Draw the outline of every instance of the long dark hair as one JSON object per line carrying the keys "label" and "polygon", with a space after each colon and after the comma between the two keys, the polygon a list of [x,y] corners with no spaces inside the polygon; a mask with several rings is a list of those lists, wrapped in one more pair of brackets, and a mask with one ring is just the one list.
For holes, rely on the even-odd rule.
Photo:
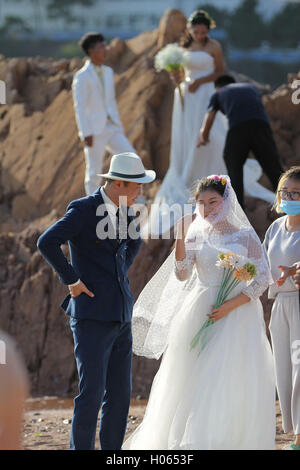
{"label": "long dark hair", "polygon": [[193,40],[192,36],[191,35],[188,30],[188,26],[192,26],[196,25],[203,24],[210,30],[216,27],[216,23],[215,22],[209,15],[206,11],[202,10],[197,10],[192,13],[188,19],[187,23],[187,27],[185,31],[179,41],[181,46],[185,48],[187,48],[192,44]]}

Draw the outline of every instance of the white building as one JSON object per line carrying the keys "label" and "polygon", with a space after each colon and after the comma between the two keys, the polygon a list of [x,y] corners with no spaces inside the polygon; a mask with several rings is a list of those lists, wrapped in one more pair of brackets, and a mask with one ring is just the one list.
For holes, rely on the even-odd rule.
{"label": "white building", "polygon": [[[182,10],[187,16],[200,5],[210,3],[217,7],[231,11],[239,5],[242,0],[118,0],[95,0],[94,6],[88,7],[75,4],[71,10],[74,20],[70,21],[65,18],[50,19],[47,14],[47,0],[0,0],[0,27],[4,25],[7,17],[19,17],[28,25],[37,36],[46,36],[54,39],[75,38],[87,31],[98,31],[109,37],[119,37],[124,38],[133,36],[143,31],[155,29],[158,25],[160,19],[165,10],[169,8],[176,8]],[[268,19],[283,7],[290,0],[260,0],[259,10]]]}

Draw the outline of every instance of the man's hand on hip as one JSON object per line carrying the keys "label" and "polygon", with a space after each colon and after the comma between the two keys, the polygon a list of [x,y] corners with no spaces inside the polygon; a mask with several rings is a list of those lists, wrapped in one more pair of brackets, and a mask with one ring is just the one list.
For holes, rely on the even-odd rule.
{"label": "man's hand on hip", "polygon": [[91,291],[90,292],[82,281],[80,281],[79,284],[71,286],[71,285],[68,286],[70,294],[72,298],[78,297],[80,294],[84,293],[91,297],[94,297],[94,295]]}

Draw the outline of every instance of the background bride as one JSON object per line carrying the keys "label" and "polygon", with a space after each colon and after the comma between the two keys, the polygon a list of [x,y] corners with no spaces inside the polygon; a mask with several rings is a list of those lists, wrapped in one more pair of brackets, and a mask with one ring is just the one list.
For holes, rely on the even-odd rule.
{"label": "background bride", "polygon": [[[170,158],[169,168],[154,201],[150,214],[151,226],[151,233],[161,233],[170,229],[170,222],[168,217],[163,217],[163,204],[171,205],[175,203],[182,205],[188,202],[190,194],[188,190],[196,179],[212,173],[227,173],[223,157],[223,151],[227,129],[227,119],[219,112],[212,130],[210,142],[206,147],[196,148],[200,126],[206,113],[210,98],[214,91],[214,80],[225,71],[225,64],[220,44],[209,36],[210,29],[215,27],[215,23],[204,10],[200,10],[193,13],[188,20],[186,32],[181,42],[182,46],[185,50],[185,67],[178,73],[172,71],[171,76],[176,84],[180,83],[184,101],[184,108],[183,110],[178,89],[175,87],[172,120]],[[162,217],[162,227],[159,226],[159,216]],[[149,230],[148,226],[144,230]]]}

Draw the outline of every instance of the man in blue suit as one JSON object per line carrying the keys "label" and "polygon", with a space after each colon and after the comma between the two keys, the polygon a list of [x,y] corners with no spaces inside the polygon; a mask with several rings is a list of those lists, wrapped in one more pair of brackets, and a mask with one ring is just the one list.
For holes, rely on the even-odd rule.
{"label": "man in blue suit", "polygon": [[[128,270],[139,250],[142,241],[133,217],[128,214],[128,210],[141,193],[142,184],[153,181],[156,176],[154,171],[145,169],[139,156],[133,153],[125,153],[112,156],[109,173],[100,175],[106,179],[106,183],[91,195],[73,201],[69,204],[65,215],[41,235],[37,243],[40,252],[57,273],[62,283],[68,285],[69,294],[60,305],[70,317],[70,326],[73,333],[75,355],[79,378],[79,394],[75,397],[70,443],[70,448],[74,450],[85,449],[94,449],[97,418],[102,404],[99,436],[102,450],[117,450],[121,448],[126,429],[131,390],[132,337],[131,328],[131,321],[134,299],[129,287]],[[63,253],[60,246],[68,240],[70,256],[70,264]]]}

